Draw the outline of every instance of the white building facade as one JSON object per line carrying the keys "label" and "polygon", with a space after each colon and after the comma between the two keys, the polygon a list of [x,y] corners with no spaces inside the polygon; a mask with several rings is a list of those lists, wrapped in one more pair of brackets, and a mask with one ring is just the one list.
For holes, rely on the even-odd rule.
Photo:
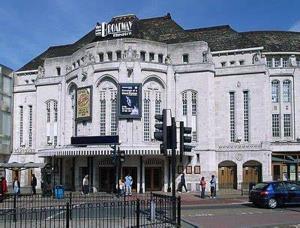
{"label": "white building facade", "polygon": [[[155,114],[161,113],[163,108],[170,109],[177,121],[184,121],[186,126],[192,127],[192,152],[186,153],[181,164],[178,157],[176,175],[179,182],[182,169],[186,174],[187,187],[193,191],[199,190],[199,183],[202,176],[209,180],[211,175],[216,174],[219,188],[227,188],[238,189],[251,182],[279,179],[300,180],[300,121],[299,117],[300,81],[300,34],[281,32],[255,32],[239,33],[227,26],[185,30],[178,25],[168,16],[146,19],[138,19],[133,14],[114,18],[109,23],[98,24],[95,29],[73,44],[51,47],[43,53],[15,72],[14,96],[13,153],[9,162],[26,163],[30,162],[51,164],[54,172],[53,182],[64,185],[66,189],[80,190],[83,176],[89,173],[91,185],[102,191],[112,191],[115,186],[114,181],[116,173],[112,157],[112,148],[106,145],[89,145],[85,147],[71,145],[71,137],[82,136],[96,136],[119,135],[120,149],[125,151],[125,160],[120,171],[123,177],[129,172],[134,180],[134,190],[140,192],[161,190],[166,191],[171,187],[171,175],[170,158],[160,154],[159,143],[154,138]],[[120,88],[122,84],[126,86],[140,85],[138,109],[139,114],[138,118],[124,117],[120,115]],[[29,185],[32,171],[41,181],[41,170],[37,168],[19,172],[13,171],[8,174],[9,178],[18,177],[23,185]],[[294,41],[287,44],[273,45],[268,39],[279,37],[282,33]],[[89,116],[82,120],[78,115]],[[89,94],[82,97],[82,93]]]}

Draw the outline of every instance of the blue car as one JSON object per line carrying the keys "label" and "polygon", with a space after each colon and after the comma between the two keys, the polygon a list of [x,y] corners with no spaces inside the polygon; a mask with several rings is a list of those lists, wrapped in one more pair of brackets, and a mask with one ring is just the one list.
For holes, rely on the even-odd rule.
{"label": "blue car", "polygon": [[249,194],[249,201],[253,203],[256,206],[260,206],[269,208],[273,209],[279,206],[288,205],[300,204],[300,183],[291,181],[275,181],[271,182],[265,182],[259,183],[253,187]]}

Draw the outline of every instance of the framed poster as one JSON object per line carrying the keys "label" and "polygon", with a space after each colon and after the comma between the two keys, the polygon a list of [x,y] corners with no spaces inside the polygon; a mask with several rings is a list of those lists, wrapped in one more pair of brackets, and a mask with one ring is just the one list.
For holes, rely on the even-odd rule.
{"label": "framed poster", "polygon": [[141,118],[142,114],[142,84],[132,83],[123,83],[119,84],[119,114],[119,118],[132,119],[134,119]]}
{"label": "framed poster", "polygon": [[90,86],[86,87],[78,88],[76,91],[76,121],[79,122],[90,120],[92,119],[92,88],[93,87]]}
{"label": "framed poster", "polygon": [[183,171],[183,166],[181,165],[180,164],[177,168],[177,172],[178,174],[182,174],[184,170]]}
{"label": "framed poster", "polygon": [[186,166],[186,174],[192,174],[192,166]]}
{"label": "framed poster", "polygon": [[200,174],[201,172],[201,167],[199,166],[194,166],[194,174]]}

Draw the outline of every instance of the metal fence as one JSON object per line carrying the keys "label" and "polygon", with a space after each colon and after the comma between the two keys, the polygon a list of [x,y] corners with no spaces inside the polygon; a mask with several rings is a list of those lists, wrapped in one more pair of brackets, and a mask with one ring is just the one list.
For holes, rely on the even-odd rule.
{"label": "metal fence", "polygon": [[181,208],[181,202],[180,198],[174,198],[169,196],[154,194],[144,196],[140,199],[136,197],[117,197],[110,195],[101,195],[99,194],[86,196],[70,194],[69,196],[59,200],[51,198],[38,196],[19,196],[5,199],[0,205],[0,227],[16,228],[54,227],[106,227],[179,227],[181,218],[180,210]]}

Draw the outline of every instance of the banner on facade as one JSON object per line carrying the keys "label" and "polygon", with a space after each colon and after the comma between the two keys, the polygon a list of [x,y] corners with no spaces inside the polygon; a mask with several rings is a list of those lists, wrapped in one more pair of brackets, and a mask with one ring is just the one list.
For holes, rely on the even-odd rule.
{"label": "banner on facade", "polygon": [[92,88],[93,87],[90,86],[86,87],[78,88],[76,94],[76,120],[77,122],[91,120],[92,118]]}
{"label": "banner on facade", "polygon": [[119,84],[119,118],[126,118],[128,119],[141,118],[141,113],[142,109],[141,104],[142,106],[142,86],[141,84],[133,83],[121,83],[123,84]]}

